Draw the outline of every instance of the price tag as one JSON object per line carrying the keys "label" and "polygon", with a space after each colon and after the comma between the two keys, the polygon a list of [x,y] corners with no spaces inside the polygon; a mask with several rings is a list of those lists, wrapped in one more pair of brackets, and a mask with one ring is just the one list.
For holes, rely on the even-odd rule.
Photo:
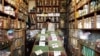
{"label": "price tag", "polygon": [[46,40],[46,37],[44,36],[40,36],[40,41],[42,41]]}
{"label": "price tag", "polygon": [[61,51],[54,51],[54,56],[60,56],[61,55]]}
{"label": "price tag", "polygon": [[43,53],[43,51],[42,50],[38,50],[34,52],[36,53],[34,54],[39,55]]}
{"label": "price tag", "polygon": [[45,46],[45,42],[39,42],[39,46]]}
{"label": "price tag", "polygon": [[59,47],[57,43],[53,43],[55,44],[52,44],[52,48],[58,48]]}

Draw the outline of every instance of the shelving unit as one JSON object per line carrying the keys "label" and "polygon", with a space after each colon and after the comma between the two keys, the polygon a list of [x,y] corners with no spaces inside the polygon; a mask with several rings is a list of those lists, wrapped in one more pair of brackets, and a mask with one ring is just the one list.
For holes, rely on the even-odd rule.
{"label": "shelving unit", "polygon": [[[35,24],[34,27],[36,29],[42,29],[44,26],[44,22],[45,24],[46,19],[51,19],[52,23],[56,24],[55,25],[56,30],[57,29],[60,28],[60,9],[59,11],[60,7],[60,0],[35,0],[36,6],[33,10],[35,12],[31,13],[33,12],[30,12],[32,16],[32,13],[34,15],[35,14],[34,18],[33,16]],[[49,2],[51,3],[48,3]]]}
{"label": "shelving unit", "polygon": [[[100,36],[99,38],[100,32],[99,33],[100,29],[99,25],[100,11],[100,3],[99,3],[100,1],[98,0],[72,0],[70,4],[69,5],[70,12],[69,15],[69,38],[70,36],[69,40],[70,46],[73,46],[70,48],[73,55],[80,56],[99,56],[100,54],[100,47],[97,46],[100,46],[100,45],[96,43],[100,43]],[[76,9],[73,9],[74,8]]]}
{"label": "shelving unit", "polygon": [[[35,15],[37,16],[37,29],[42,29],[44,26],[45,28],[44,24],[46,20],[47,19],[51,19],[52,23],[56,24],[55,25],[56,30],[58,27],[59,29],[59,18],[60,14],[58,13],[49,13],[47,14],[39,14]],[[40,28],[40,26],[41,26],[41,27]]]}
{"label": "shelving unit", "polygon": [[[28,18],[28,14],[27,16],[28,12],[27,14],[28,9],[27,11],[28,8],[26,3],[22,0],[23,1],[17,0],[0,0],[0,55],[5,56],[10,56],[8,55],[14,56],[15,54],[23,56],[22,54],[24,50],[23,48],[26,47],[24,45],[25,41],[24,43],[25,39],[25,35],[26,25],[26,21]],[[20,3],[20,7],[19,5]],[[20,14],[21,12],[21,16]],[[15,51],[17,52],[14,52]]]}

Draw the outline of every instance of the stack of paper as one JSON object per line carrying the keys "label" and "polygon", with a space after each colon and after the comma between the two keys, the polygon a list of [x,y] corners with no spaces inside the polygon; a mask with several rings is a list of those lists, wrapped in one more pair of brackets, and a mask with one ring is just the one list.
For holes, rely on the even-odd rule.
{"label": "stack of paper", "polygon": [[61,51],[54,51],[54,56],[60,56],[61,55]]}
{"label": "stack of paper", "polygon": [[43,51],[42,50],[38,50],[34,52],[36,53],[34,54],[39,55],[43,53]]}
{"label": "stack of paper", "polygon": [[40,40],[39,45],[40,46],[45,46],[45,42],[41,42]]}
{"label": "stack of paper", "polygon": [[52,44],[52,48],[58,48],[59,47],[57,43],[53,43],[55,44]]}
{"label": "stack of paper", "polygon": [[46,39],[46,37],[44,36],[40,36],[40,41],[45,41]]}

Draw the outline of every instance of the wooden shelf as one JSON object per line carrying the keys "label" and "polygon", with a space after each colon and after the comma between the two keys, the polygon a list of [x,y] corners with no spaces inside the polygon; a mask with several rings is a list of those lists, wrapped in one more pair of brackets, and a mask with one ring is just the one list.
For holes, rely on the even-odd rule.
{"label": "wooden shelf", "polygon": [[54,23],[60,23],[58,22],[51,22]]}
{"label": "wooden shelf", "polygon": [[36,22],[39,23],[45,23],[43,22]]}
{"label": "wooden shelf", "polygon": [[97,10],[96,13],[99,14],[100,14],[100,10]]}
{"label": "wooden shelf", "polygon": [[[89,0],[87,2],[81,5],[79,5],[79,8],[78,5],[77,5],[78,8],[75,9],[78,10],[81,9],[84,5],[91,1]],[[81,2],[81,1],[80,1]],[[79,3],[78,3],[79,4]]]}
{"label": "wooden shelf", "polygon": [[70,20],[68,21],[70,22],[74,22],[76,20],[74,19]]}
{"label": "wooden shelf", "polygon": [[[13,49],[19,46],[21,44],[24,44],[25,32],[26,29],[25,28],[26,25],[25,22],[20,22],[25,20],[20,20],[20,18],[18,18],[18,13],[20,8],[19,8],[18,4],[21,4],[19,3],[24,4],[23,1],[19,1],[19,0],[18,1],[14,1],[2,0],[2,5],[1,3],[2,7],[1,9],[4,11],[0,11],[0,16],[2,16],[1,21],[0,19],[1,22],[0,23],[2,23],[1,27],[2,26],[0,29],[3,30],[3,34],[2,32],[4,38],[2,39],[4,40],[0,41],[0,45],[3,41],[3,46],[4,44],[3,48],[1,44],[0,49],[2,52],[3,50],[9,52],[11,52],[10,56],[12,56],[12,52],[13,54],[12,50],[15,50]],[[12,34],[9,34],[9,30],[15,30],[14,31],[14,34],[13,31],[12,32],[14,35],[11,36],[17,38],[21,37],[20,38],[23,40],[21,41],[20,42],[20,43],[19,42],[19,41],[16,43],[19,44],[18,43],[20,44],[19,45],[18,45],[17,46],[15,42],[13,42],[13,41],[13,38],[9,39],[11,38],[9,36]],[[17,30],[22,30],[20,31],[15,31]],[[28,8],[24,8],[25,10]],[[27,16],[26,19],[25,17],[24,17],[26,21]],[[7,10],[8,13],[6,13]],[[15,44],[13,44],[11,43],[14,43]],[[9,51],[8,49],[9,47]],[[3,53],[5,54],[5,52]],[[8,7],[10,8],[7,8]],[[14,15],[16,16],[13,16]],[[7,56],[7,53],[6,55]]]}
{"label": "wooden shelf", "polygon": [[100,30],[100,29],[96,28],[91,28],[87,29],[84,28],[80,30],[85,30],[96,31]]}
{"label": "wooden shelf", "polygon": [[23,13],[24,15],[28,16],[28,14],[26,14],[22,11],[19,10],[19,12]]}
{"label": "wooden shelf", "polygon": [[94,16],[94,13],[100,13],[100,10],[97,10],[95,11],[82,16],[81,16],[76,19],[82,19],[82,17],[86,18],[89,17]]}
{"label": "wooden shelf", "polygon": [[12,28],[0,28],[0,29],[4,30],[8,30]]}
{"label": "wooden shelf", "polygon": [[[94,55],[95,56],[99,56],[100,55],[100,51],[98,50],[96,50],[96,44],[93,42],[92,41],[92,40],[91,41],[90,43],[90,39],[91,39],[93,39],[95,39],[93,41],[96,41],[98,39],[96,38],[97,39],[93,38],[89,38],[89,40],[86,41],[81,39],[75,38],[73,37],[75,36],[79,36],[78,33],[79,32],[80,33],[79,29],[80,30],[84,33],[86,32],[90,32],[91,34],[87,37],[92,36],[90,37],[94,36],[93,37],[97,34],[98,36],[100,31],[99,27],[97,27],[99,23],[99,20],[98,20],[100,16],[100,10],[98,10],[96,6],[99,4],[93,4],[92,6],[92,3],[99,3],[97,1],[87,0],[80,0],[77,4],[76,1],[77,0],[73,0],[72,3],[74,3],[75,1],[76,5],[75,3],[75,8],[74,9],[72,8],[74,7],[70,7],[74,4],[69,4],[69,8],[70,8],[69,10],[71,11],[66,11],[71,13],[67,13],[70,15],[67,15],[69,20],[69,44],[72,44],[73,47],[74,45],[79,47],[79,52],[78,53],[80,55],[75,55],[78,56],[85,56],[80,53],[83,52],[84,52],[84,50],[82,50],[82,47],[86,46],[87,47],[93,50],[95,54]],[[89,56],[93,55],[91,53],[93,51],[90,50],[90,54],[87,53],[87,55],[91,55]],[[77,54],[77,53],[73,53],[72,55],[74,56],[74,54]],[[71,9],[73,9],[73,10],[75,12],[70,12],[73,11]],[[74,49],[72,48],[71,48],[72,50]],[[77,42],[75,41],[78,40]],[[86,4],[86,8],[85,6]],[[86,51],[85,49],[85,53]],[[92,11],[94,12],[91,12]],[[80,16],[81,15],[83,16]],[[92,35],[93,34],[95,35]]]}
{"label": "wooden shelf", "polygon": [[16,19],[16,17],[5,13],[1,11],[0,12],[0,13],[2,16],[9,17],[13,19]]}
{"label": "wooden shelf", "polygon": [[12,29],[15,30],[19,30],[23,28],[0,28],[0,29],[4,30],[8,30]]}
{"label": "wooden shelf", "polygon": [[36,12],[29,12],[29,14],[36,14]]}
{"label": "wooden shelf", "polygon": [[73,11],[68,14],[71,14],[75,12],[76,11]]}
{"label": "wooden shelf", "polygon": [[60,12],[60,14],[64,13],[68,13],[65,11],[64,12]]}
{"label": "wooden shelf", "polygon": [[37,25],[33,23],[32,23],[31,25]]}
{"label": "wooden shelf", "polygon": [[16,10],[17,9],[16,6],[15,6],[7,1],[8,0],[4,0],[4,6],[9,5]]}
{"label": "wooden shelf", "polygon": [[25,22],[25,20],[23,19],[17,19],[20,21]]}
{"label": "wooden shelf", "polygon": [[[39,23],[45,23],[43,22],[36,22]],[[51,22],[54,23],[60,23],[58,22]]]}
{"label": "wooden shelf", "polygon": [[76,19],[82,19],[82,17],[87,18],[87,17],[94,16],[94,13],[96,12],[91,12],[93,13],[89,13],[85,15],[79,17]]}

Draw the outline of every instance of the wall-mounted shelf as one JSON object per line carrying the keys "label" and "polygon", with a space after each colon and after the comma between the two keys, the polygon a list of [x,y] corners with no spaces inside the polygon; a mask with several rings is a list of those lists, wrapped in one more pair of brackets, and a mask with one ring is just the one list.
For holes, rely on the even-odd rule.
{"label": "wall-mounted shelf", "polygon": [[[72,0],[72,2],[69,4],[69,7],[68,7],[69,8],[69,11],[74,11],[74,12],[72,12],[71,14],[69,13],[68,19],[69,18],[69,44],[72,44],[70,46],[73,46],[73,48],[70,49],[73,50],[74,47],[77,47],[78,48],[78,51],[77,50],[73,52],[78,52],[78,53],[74,53],[72,55],[76,55],[76,56],[86,56],[87,54],[88,56],[90,55],[90,56],[99,56],[100,55],[100,51],[95,50],[98,48],[96,46],[97,46],[97,44],[93,44],[93,46],[91,45],[91,43],[94,43],[94,42],[97,43],[97,40],[99,40],[100,38],[99,38],[99,35],[100,35],[99,30],[100,30],[100,27],[99,27],[100,10],[99,10],[100,6],[99,6],[99,3],[100,1],[99,0],[95,0],[95,1],[94,0]],[[89,36],[87,36],[87,39],[85,39],[85,37],[86,35],[85,34],[89,34]],[[75,7],[75,9],[73,9],[73,5]],[[84,41],[84,43],[81,43],[82,41]],[[77,38],[81,38],[79,40]],[[90,47],[94,47],[94,49]],[[81,32],[83,35],[81,35]],[[86,42],[89,42],[89,43],[86,43]],[[84,40],[86,40],[85,42]],[[80,42],[81,44],[79,44]],[[93,53],[91,53],[92,51]],[[72,37],[73,36],[73,38]],[[94,36],[96,36],[94,37]],[[90,42],[92,42],[90,43]],[[94,4],[93,4],[94,3]],[[72,10],[71,9],[72,9]],[[89,33],[90,33],[90,34]],[[90,41],[90,42],[89,41]],[[100,42],[100,41],[99,42]],[[95,47],[94,47],[95,46]],[[86,51],[87,50],[87,51]]]}
{"label": "wall-mounted shelf", "polygon": [[[26,24],[26,20],[28,16],[26,14],[26,17],[21,18],[18,16],[19,14],[18,15],[19,11],[18,10],[22,8],[19,8],[18,4],[21,4],[19,3],[24,4],[22,2],[24,1],[14,0],[1,0],[0,3],[0,40],[3,40],[1,41],[0,42],[0,49],[1,47],[0,52],[0,56],[2,51],[3,52],[5,52],[1,54],[4,56],[5,56],[5,55],[3,55],[7,52],[9,52],[9,54],[6,54],[6,56],[8,56],[10,55],[11,56],[13,55],[13,50],[14,50],[17,48],[15,47],[21,44],[24,44],[25,39],[24,41],[25,36]],[[22,39],[19,43],[19,40],[17,39],[18,42],[14,42],[13,40],[15,39],[18,38]],[[25,10],[27,9],[29,8],[25,8]],[[23,18],[24,20],[25,21],[22,20]],[[20,50],[23,51],[25,50]],[[2,46],[1,44],[2,42]],[[24,5],[25,7],[25,4]]]}
{"label": "wall-mounted shelf", "polygon": [[16,6],[10,3],[6,0],[4,0],[4,6],[8,6],[8,5],[15,9],[16,11],[17,7]]}
{"label": "wall-mounted shelf", "polygon": [[89,0],[82,0],[76,5],[77,7],[76,11],[77,10],[81,9],[84,5],[85,5],[91,1]]}
{"label": "wall-mounted shelf", "polygon": [[0,12],[0,13],[2,16],[9,17],[13,19],[16,19],[16,17],[8,14],[1,11]]}

